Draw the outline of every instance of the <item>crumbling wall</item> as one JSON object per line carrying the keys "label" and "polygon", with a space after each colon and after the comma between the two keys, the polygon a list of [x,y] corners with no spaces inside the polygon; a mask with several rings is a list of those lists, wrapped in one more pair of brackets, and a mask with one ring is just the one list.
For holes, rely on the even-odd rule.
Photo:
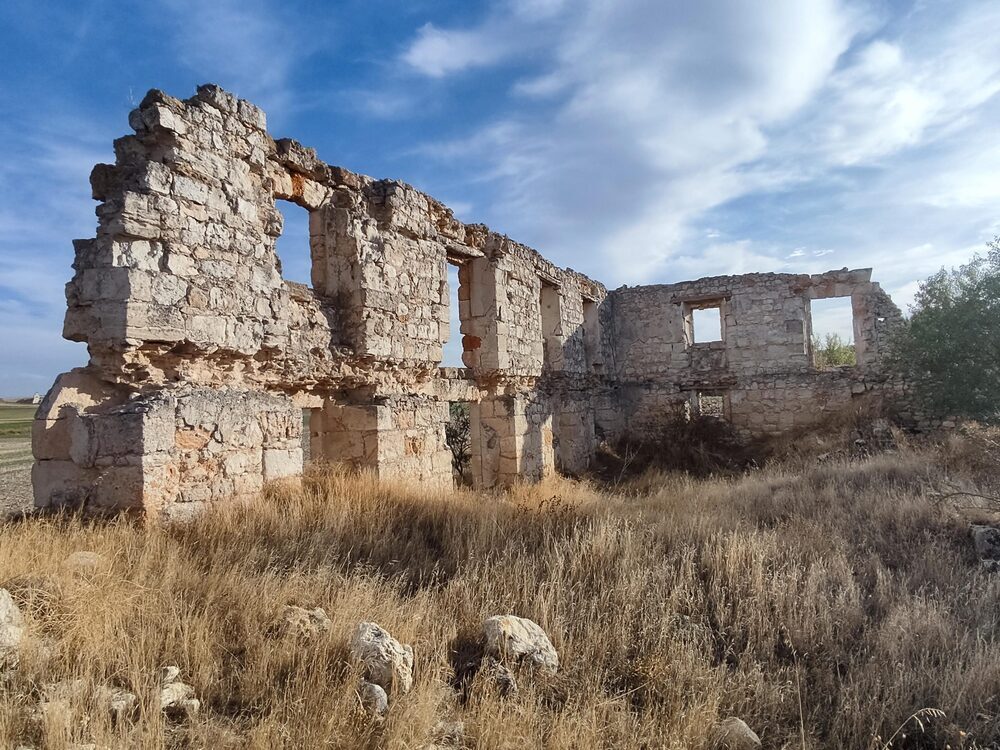
{"label": "crumbling wall", "polygon": [[[583,371],[582,296],[600,303],[604,287],[576,273],[554,267],[533,250],[478,225],[463,225],[445,206],[402,182],[374,179],[322,163],[313,151],[291,140],[273,140],[260,109],[212,85],[185,101],[152,90],[128,118],[135,133],[115,142],[116,164],[96,166],[91,178],[99,222],[95,239],[76,241],[75,273],[67,288],[66,338],[88,343],[88,367],[60,377],[40,411],[34,441],[36,505],[48,507],[70,504],[96,509],[130,508],[167,517],[185,516],[225,497],[251,496],[267,481],[298,476],[303,471],[302,412],[310,409],[309,452],[314,460],[348,463],[383,476],[402,476],[434,482],[452,481],[444,430],[450,400],[487,404],[484,430],[495,429],[504,441],[485,440],[478,481],[486,486],[542,476],[554,469],[552,399],[534,396],[541,384],[556,395],[563,386],[543,368],[539,298],[542,281],[556,287],[559,313],[551,351],[560,371]],[[275,200],[294,202],[309,212],[311,287],[284,281],[274,245],[283,225]],[[461,331],[449,330],[448,263],[459,265]],[[461,334],[467,371],[440,369],[444,343]]]}
{"label": "crumbling wall", "polygon": [[[885,388],[886,378],[879,365],[887,336],[902,315],[878,284],[871,281],[871,270],[844,270],[815,275],[757,274],[705,278],[689,282],[614,290],[607,298],[608,324],[613,329],[614,369],[622,395],[621,402],[632,429],[640,429],[678,414],[698,413],[701,396],[722,398],[724,417],[747,435],[775,434],[822,421],[824,415],[845,408],[854,396]],[[810,300],[844,296],[852,300],[857,366],[817,372],[812,352]],[[694,336],[693,315],[696,309],[719,308],[721,321],[720,340],[697,343]]]}
{"label": "crumbling wall", "polygon": [[[473,480],[483,488],[541,478],[555,471],[586,473],[597,444],[675,413],[694,413],[707,393],[720,414],[751,435],[797,427],[869,390],[888,387],[877,371],[881,348],[900,313],[865,270],[814,275],[750,274],[606,292],[603,286],[480,224],[463,224],[442,204],[401,181],[377,180],[326,164],[309,147],[269,136],[263,111],[214,86],[204,86],[186,101],[152,90],[128,119],[135,133],[115,141],[115,164],[95,166],[91,179],[99,219],[95,238],[75,242],[74,276],[68,285],[64,336],[88,343],[89,365],[59,377],[40,408],[33,437],[35,502],[39,507],[78,506],[97,511],[129,509],[169,518],[187,517],[225,498],[254,496],[270,480],[294,481],[303,471],[303,445],[314,461],[343,463],[381,475],[448,484],[453,474],[444,429],[452,401],[470,403]],[[852,297],[859,365],[847,372],[817,373],[811,362],[809,300],[839,295]],[[275,201],[289,201],[309,212],[311,286],[284,281],[275,248],[283,223]],[[723,326],[721,340],[697,344],[692,326],[696,311],[718,306]],[[448,264],[458,266],[460,331],[450,330]],[[464,369],[440,368],[443,346],[461,335]],[[303,409],[309,414],[309,430],[303,443]]]}

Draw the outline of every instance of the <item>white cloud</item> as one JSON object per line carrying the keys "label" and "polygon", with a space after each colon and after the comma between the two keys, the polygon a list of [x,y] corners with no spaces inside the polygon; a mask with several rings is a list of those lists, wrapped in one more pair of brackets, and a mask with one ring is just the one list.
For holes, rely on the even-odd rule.
{"label": "white cloud", "polygon": [[[766,128],[795,112],[822,85],[862,20],[835,0],[783,0],[770,4],[768,13],[726,0],[695,4],[649,0],[629,0],[612,4],[589,0],[568,10],[555,3],[544,21],[518,27],[518,17],[495,13],[482,26],[447,32],[424,26],[404,58],[416,69],[438,77],[470,67],[538,53],[539,38],[552,49],[542,72],[518,82],[515,93],[541,97],[559,94],[562,100],[553,111],[494,122],[465,139],[437,146],[437,153],[482,160],[481,173],[503,182],[491,219],[512,235],[524,238],[556,257],[578,257],[580,247],[592,248],[591,269],[612,265],[613,271],[597,275],[635,281],[662,275],[664,263],[688,240],[691,221],[708,209],[745,192],[749,185],[772,180],[770,173],[740,173],[740,167],[765,155],[767,148]],[[415,50],[428,51],[427,39],[447,39],[451,44],[434,46],[435,55],[416,57]],[[629,265],[610,262],[627,253]],[[473,61],[466,47],[479,49]]]}
{"label": "white cloud", "polygon": [[429,23],[419,29],[416,38],[403,55],[403,60],[408,64],[420,72],[433,77],[439,77],[471,68],[491,64],[502,58],[508,52],[508,47],[500,42],[500,38],[481,30],[451,30],[441,29]]}
{"label": "white cloud", "polygon": [[290,80],[298,63],[318,46],[329,31],[314,25],[308,29],[302,28],[297,16],[285,6],[272,5],[263,0],[159,0],[172,29],[172,40],[180,61],[198,74],[202,82],[217,83],[244,98],[250,99],[270,113],[285,111],[292,106]]}
{"label": "white cloud", "polygon": [[[421,148],[495,184],[488,219],[500,230],[540,248],[545,254],[613,284],[664,280],[694,274],[757,270],[822,271],[829,264],[873,267],[889,288],[902,290],[929,265],[919,252],[915,263],[905,262],[906,253],[926,242],[938,257],[961,262],[997,220],[986,215],[1000,198],[1000,139],[988,110],[1000,88],[1000,50],[990,29],[1000,29],[1000,6],[983,4],[918,4],[905,15],[880,15],[845,0],[778,0],[763,9],[733,0],[694,3],[633,0],[541,3],[529,23],[512,0],[499,3],[480,25],[445,31],[432,27],[434,39],[447,39],[428,60],[404,58],[416,71],[438,78],[477,66],[513,64],[520,73],[511,90],[514,104],[530,99],[534,107],[494,120],[454,140]],[[739,230],[734,232],[714,211],[739,200]],[[409,48],[408,55],[431,35],[426,26]],[[465,49],[483,43],[475,55]]]}

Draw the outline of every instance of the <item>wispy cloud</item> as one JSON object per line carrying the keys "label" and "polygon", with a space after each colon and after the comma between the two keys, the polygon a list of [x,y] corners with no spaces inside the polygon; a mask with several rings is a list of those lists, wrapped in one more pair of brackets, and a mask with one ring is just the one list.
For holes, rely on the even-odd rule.
{"label": "wispy cloud", "polygon": [[[750,270],[822,271],[827,265],[873,265],[890,289],[905,290],[933,264],[962,260],[996,222],[988,211],[999,199],[1000,140],[994,127],[1000,83],[1000,51],[987,29],[1000,29],[1000,6],[959,2],[946,9],[920,3],[904,16],[840,0],[769,2],[766,12],[729,0],[693,4],[644,0],[538,4],[531,19],[524,3],[497,2],[479,25],[449,29],[423,27],[401,58],[417,72],[440,80],[475,69],[519,70],[510,92],[512,104],[528,99],[536,106],[490,120],[456,138],[423,147],[423,151],[494,182],[488,220],[558,259],[616,284]],[[895,260],[923,243],[934,249],[911,264]]]}
{"label": "wispy cloud", "polygon": [[297,65],[322,44],[325,23],[307,28],[287,5],[258,0],[159,0],[170,26],[173,46],[180,61],[207,81],[218,83],[270,111],[282,112],[292,106],[293,96],[291,82]]}

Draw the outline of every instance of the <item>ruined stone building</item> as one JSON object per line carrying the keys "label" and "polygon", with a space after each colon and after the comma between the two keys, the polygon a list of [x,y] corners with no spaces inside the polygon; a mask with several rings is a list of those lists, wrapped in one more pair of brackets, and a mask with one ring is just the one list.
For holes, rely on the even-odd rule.
{"label": "ruined stone building", "polygon": [[[89,365],[60,376],[38,411],[33,437],[36,506],[83,505],[97,509],[136,509],[167,518],[184,517],[216,500],[258,492],[266,482],[303,472],[302,410],[310,410],[308,443],[312,459],[349,463],[376,473],[450,484],[453,475],[444,429],[451,401],[471,404],[472,480],[483,488],[537,479],[553,471],[584,473],[598,444],[682,410],[711,409],[748,434],[770,434],[807,424],[878,384],[877,366],[883,335],[900,313],[866,270],[809,275],[755,274],[607,291],[599,282],[546,261],[539,253],[481,225],[462,224],[447,207],[400,181],[377,180],[320,162],[310,148],[269,136],[263,111],[213,85],[183,101],[152,90],[128,119],[135,133],[115,141],[116,164],[96,166],[91,177],[98,218],[96,238],[76,241],[64,336],[88,344]],[[859,366],[826,372],[812,364],[810,300],[834,296],[852,298]],[[289,201],[309,210],[312,287],[283,280],[274,246],[283,224],[274,201]],[[718,309],[719,340],[696,344],[692,324],[697,310]],[[449,331],[448,264],[458,267],[460,332]],[[443,344],[460,334],[465,369],[441,368]]]}

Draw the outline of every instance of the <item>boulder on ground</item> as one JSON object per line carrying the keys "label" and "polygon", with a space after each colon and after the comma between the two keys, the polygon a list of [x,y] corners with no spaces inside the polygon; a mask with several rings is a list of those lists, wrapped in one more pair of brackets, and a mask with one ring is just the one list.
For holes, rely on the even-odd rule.
{"label": "boulder on ground", "polygon": [[736,717],[729,717],[715,725],[711,733],[710,746],[713,750],[755,750],[761,747],[761,741],[755,732],[743,721]]}
{"label": "boulder on ground", "polygon": [[488,618],[483,624],[483,632],[486,642],[486,653],[500,660],[510,659],[519,663],[526,663],[548,674],[555,674],[560,666],[557,653],[549,638],[539,625],[532,620],[511,615],[499,615]]}
{"label": "boulder on ground", "polygon": [[972,525],[970,529],[976,551],[980,559],[985,560],[1000,560],[1000,529],[991,526],[983,525]]}
{"label": "boulder on ground", "polygon": [[305,638],[315,637],[321,633],[329,631],[332,623],[324,609],[319,607],[310,610],[294,605],[288,605],[283,609],[281,628],[286,635]]}
{"label": "boulder on ground", "polygon": [[179,679],[181,669],[172,665],[162,668],[160,679],[159,707],[166,715],[172,718],[183,718],[197,714],[200,708],[200,701],[194,696],[195,692],[194,688]]}
{"label": "boulder on ground", "polygon": [[24,620],[20,610],[9,593],[6,589],[0,589],[0,668],[14,667],[18,664],[24,633]]}
{"label": "boulder on ground", "polygon": [[406,694],[411,688],[413,681],[413,651],[411,646],[401,644],[375,622],[364,621],[359,624],[350,644],[350,650],[353,657],[364,667],[366,679],[382,688],[388,693]]}
{"label": "boulder on ground", "polygon": [[367,681],[363,681],[358,689],[358,693],[362,706],[373,716],[377,718],[383,717],[388,711],[389,706],[387,693],[381,686]]}

